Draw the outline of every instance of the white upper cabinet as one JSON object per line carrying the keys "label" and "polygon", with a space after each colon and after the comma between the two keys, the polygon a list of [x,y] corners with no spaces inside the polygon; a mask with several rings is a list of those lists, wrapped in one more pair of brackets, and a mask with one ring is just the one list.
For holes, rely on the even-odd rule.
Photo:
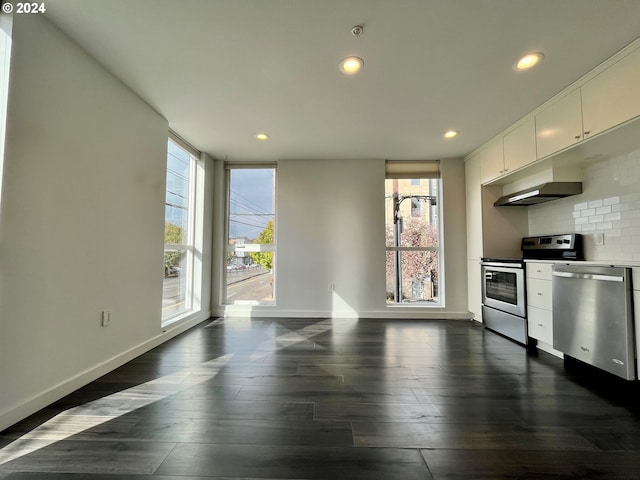
{"label": "white upper cabinet", "polygon": [[504,174],[505,172],[503,150],[503,142],[502,137],[498,137],[488,143],[485,149],[479,152],[476,156],[480,159],[481,175],[481,183],[486,183]]}
{"label": "white upper cabinet", "polygon": [[533,116],[522,124],[504,136],[503,140],[504,156],[504,173],[510,173],[537,160],[536,151],[536,141],[535,122]]}
{"label": "white upper cabinet", "polygon": [[538,159],[543,158],[551,154],[573,145],[579,142],[583,139],[582,116],[582,111],[580,89],[576,89],[552,104],[547,108],[539,113],[535,117],[537,156]]}
{"label": "white upper cabinet", "polygon": [[640,48],[629,54],[587,82],[581,87],[582,93],[582,105],[584,132],[585,139],[640,115]]}
{"label": "white upper cabinet", "polygon": [[[502,177],[511,178],[510,174],[538,161],[542,160],[620,125],[637,118],[640,124],[640,39],[624,50],[575,83],[571,90],[562,92],[528,116],[521,124],[487,143],[477,155],[481,157],[481,180],[484,185]],[[608,137],[613,140],[604,148],[613,152],[621,137]],[[621,135],[637,135],[636,130],[626,129]]]}
{"label": "white upper cabinet", "polygon": [[536,161],[536,144],[535,121],[532,116],[523,123],[502,137],[496,138],[489,143],[486,148],[476,155],[480,158],[481,166],[481,177],[482,183],[488,183],[498,178],[509,174],[527,165]]}

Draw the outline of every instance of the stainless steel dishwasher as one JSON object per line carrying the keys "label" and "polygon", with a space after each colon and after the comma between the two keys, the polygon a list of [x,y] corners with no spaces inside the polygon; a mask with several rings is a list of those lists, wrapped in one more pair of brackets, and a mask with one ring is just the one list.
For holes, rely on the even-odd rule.
{"label": "stainless steel dishwasher", "polygon": [[552,279],[553,325],[553,344],[554,348],[572,357],[629,380],[636,379],[632,307],[631,269],[620,267],[557,264],[553,266]]}

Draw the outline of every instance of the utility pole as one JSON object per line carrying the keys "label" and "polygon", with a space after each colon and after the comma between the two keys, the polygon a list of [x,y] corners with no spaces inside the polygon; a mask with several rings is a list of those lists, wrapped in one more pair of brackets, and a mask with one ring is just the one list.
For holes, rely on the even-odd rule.
{"label": "utility pole", "polygon": [[396,178],[393,181],[393,188],[392,199],[393,203],[394,243],[394,269],[395,273],[394,278],[394,303],[401,303],[403,297],[402,280],[402,267],[400,245],[400,241],[403,228],[403,219],[400,212],[400,205],[404,200],[409,199],[416,198],[427,203],[431,208],[437,204],[437,197],[434,195],[417,195],[413,194],[407,195],[399,195],[398,190],[398,184]]}
{"label": "utility pole", "polygon": [[[394,180],[393,205],[394,237],[394,247],[399,247],[402,230],[402,218],[400,214],[400,201],[397,190],[397,180]],[[394,291],[394,302],[397,303],[401,302],[402,297],[401,268],[401,259],[400,257],[401,253],[397,248],[394,252],[394,270],[395,274]]]}

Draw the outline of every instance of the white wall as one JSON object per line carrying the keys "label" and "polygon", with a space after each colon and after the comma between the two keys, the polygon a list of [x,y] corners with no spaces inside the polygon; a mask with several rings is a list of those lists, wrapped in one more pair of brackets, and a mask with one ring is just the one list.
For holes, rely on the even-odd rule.
{"label": "white wall", "polygon": [[[0,430],[167,338],[160,329],[161,305],[167,122],[75,45],[40,15],[15,15],[13,29],[13,50],[3,182],[0,213]],[[112,309],[112,326],[100,327],[102,309]]]}
{"label": "white wall", "polygon": [[[640,149],[628,153],[602,160],[583,168],[583,194],[534,206],[528,207],[529,219],[530,235],[542,235],[560,233],[580,233],[584,235],[586,259],[596,261],[640,261]],[[603,235],[605,245],[596,245],[596,235]]]}
{"label": "white wall", "polygon": [[465,166],[463,159],[448,159],[441,162],[441,171],[443,187],[444,223],[444,254],[445,258],[446,312],[454,316],[467,318],[463,313],[468,312],[467,278],[466,215]]}
{"label": "white wall", "polygon": [[[277,300],[279,309],[295,313],[325,316],[366,316],[367,312],[379,310],[385,302],[384,241],[384,162],[372,160],[322,161],[283,161],[278,164],[277,203]],[[327,288],[330,283],[335,285],[335,292],[329,292]]]}
{"label": "white wall", "polygon": [[[466,283],[466,263],[464,165],[462,160],[443,161],[444,228],[445,256],[446,308],[393,306],[387,307],[385,301],[385,284],[384,189],[385,167],[384,160],[283,160],[278,162],[276,228],[277,245],[276,262],[276,305],[251,307],[237,306],[219,307],[228,315],[277,315],[311,317],[468,318]],[[329,284],[335,285],[335,291],[329,292]]]}

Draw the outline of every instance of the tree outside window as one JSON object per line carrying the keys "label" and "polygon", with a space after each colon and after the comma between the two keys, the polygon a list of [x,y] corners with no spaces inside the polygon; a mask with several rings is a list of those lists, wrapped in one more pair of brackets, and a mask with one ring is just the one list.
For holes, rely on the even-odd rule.
{"label": "tree outside window", "polygon": [[386,219],[386,269],[387,303],[393,304],[408,303],[425,303],[440,304],[439,273],[440,264],[439,245],[439,225],[437,213],[438,197],[437,180],[429,179],[387,179],[385,187]]}

